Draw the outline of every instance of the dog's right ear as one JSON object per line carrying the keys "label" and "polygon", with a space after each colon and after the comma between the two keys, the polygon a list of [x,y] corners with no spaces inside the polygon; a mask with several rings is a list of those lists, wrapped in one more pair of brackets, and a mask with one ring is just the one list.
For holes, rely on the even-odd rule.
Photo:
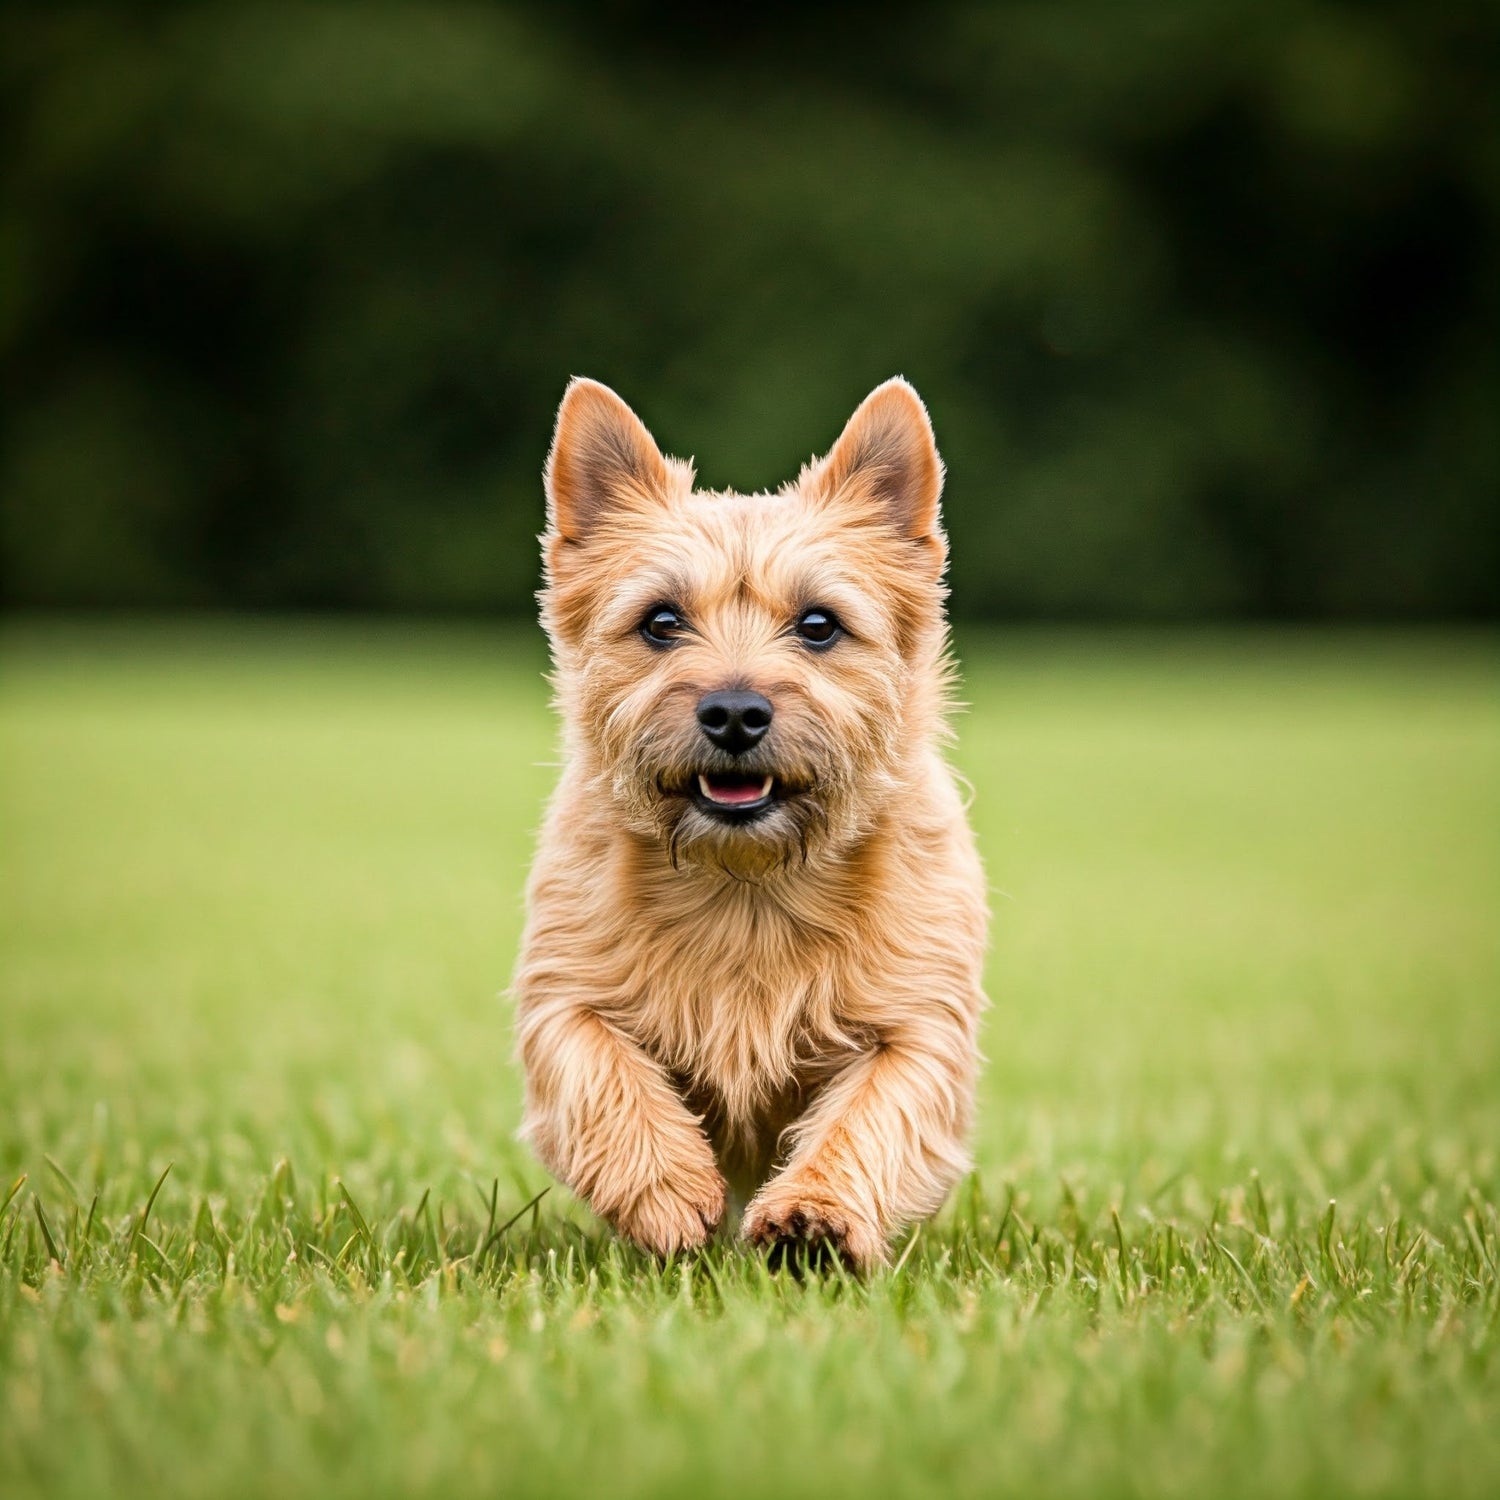
{"label": "dog's right ear", "polygon": [[549,533],[566,543],[580,543],[612,509],[662,501],[667,492],[669,477],[667,463],[647,429],[627,404],[606,385],[577,376],[570,382],[559,408],[553,440],[544,473]]}

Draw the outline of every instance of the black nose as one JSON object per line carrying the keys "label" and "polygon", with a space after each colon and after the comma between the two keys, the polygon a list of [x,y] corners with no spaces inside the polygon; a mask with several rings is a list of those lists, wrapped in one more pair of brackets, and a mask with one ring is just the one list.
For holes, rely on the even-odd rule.
{"label": "black nose", "polygon": [[773,717],[772,704],[759,693],[744,691],[717,691],[704,695],[697,707],[697,718],[704,734],[717,747],[735,756],[755,746],[764,737]]}

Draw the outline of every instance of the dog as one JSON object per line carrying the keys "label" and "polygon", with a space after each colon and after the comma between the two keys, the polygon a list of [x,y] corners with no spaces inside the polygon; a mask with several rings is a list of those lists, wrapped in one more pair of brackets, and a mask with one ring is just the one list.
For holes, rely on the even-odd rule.
{"label": "dog", "polygon": [[948,548],[938,514],[944,471],[924,404],[900,377],[878,387],[859,406],[831,450],[776,493],[698,492],[691,463],[663,456],[644,424],[608,386],[575,378],[562,400],[544,476],[547,503],[541,617],[551,645],[565,756],[528,885],[526,929],[513,987],[526,1096],[523,1134],[544,1164],[628,1240],[662,1257],[703,1245],[723,1225],[731,1197],[743,1206],[740,1237],[775,1254],[836,1257],[860,1273],[887,1262],[889,1241],[903,1225],[934,1212],[967,1167],[987,919],[985,883],[958,786],[942,755],[952,682],[943,583]]}

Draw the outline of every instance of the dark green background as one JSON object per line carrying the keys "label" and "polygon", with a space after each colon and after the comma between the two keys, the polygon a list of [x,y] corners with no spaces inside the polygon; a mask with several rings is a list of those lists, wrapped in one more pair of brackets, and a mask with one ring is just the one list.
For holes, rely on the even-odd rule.
{"label": "dark green background", "polygon": [[706,485],[773,486],[829,441],[865,390],[900,370],[927,396],[947,462],[957,610],[971,616],[1410,618],[1492,616],[1500,589],[1500,359],[1497,355],[1500,29],[1491,3],[1320,4],[1320,0],[863,7],[401,4],[79,6],[31,0],[0,18],[4,180],[0,203],[0,541],[10,604],[527,610],[549,419],[568,375],[585,372],[617,386],[671,451],[695,454]]}

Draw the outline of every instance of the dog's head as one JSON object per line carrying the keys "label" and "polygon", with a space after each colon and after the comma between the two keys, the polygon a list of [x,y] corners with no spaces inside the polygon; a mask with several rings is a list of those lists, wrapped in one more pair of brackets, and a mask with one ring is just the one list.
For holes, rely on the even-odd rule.
{"label": "dog's head", "polygon": [[546,472],[548,511],[542,617],[553,644],[558,692],[570,742],[600,796],[599,812],[667,849],[674,863],[709,864],[751,880],[859,839],[912,783],[908,772],[928,751],[941,722],[945,681],[944,540],[938,516],[943,471],[925,409],[912,387],[897,378],[879,387],[861,404],[830,452],[777,493],[748,494],[695,492],[691,465],[664,457],[636,414],[606,386],[575,379],[562,401]]}

